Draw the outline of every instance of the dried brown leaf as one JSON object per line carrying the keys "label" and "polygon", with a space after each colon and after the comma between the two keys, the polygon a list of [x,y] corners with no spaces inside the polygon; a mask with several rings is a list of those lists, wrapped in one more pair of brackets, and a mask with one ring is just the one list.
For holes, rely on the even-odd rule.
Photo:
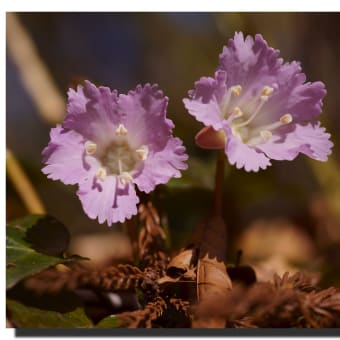
{"label": "dried brown leaf", "polygon": [[[216,303],[220,306],[220,302],[225,300],[232,287],[231,281],[227,273],[225,254],[226,254],[226,227],[223,219],[219,217],[215,217],[206,224],[203,232],[199,249],[199,255],[197,267],[197,292],[199,304],[206,306],[212,303]],[[216,313],[206,317],[196,317],[191,326],[194,328],[210,327],[217,328],[225,327],[225,319],[221,317]]]}
{"label": "dried brown leaf", "polygon": [[[193,277],[192,273],[197,264],[197,248],[191,245],[184,249],[177,255],[173,257],[168,266],[167,271],[167,275],[173,278],[177,278],[183,276],[188,272],[190,273],[189,277],[191,278]],[[195,274],[194,277],[195,279]]]}

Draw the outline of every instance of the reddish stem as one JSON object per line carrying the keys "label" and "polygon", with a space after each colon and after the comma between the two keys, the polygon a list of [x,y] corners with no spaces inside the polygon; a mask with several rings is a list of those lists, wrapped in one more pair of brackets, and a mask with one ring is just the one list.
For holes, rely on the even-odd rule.
{"label": "reddish stem", "polygon": [[218,150],[218,153],[216,165],[215,179],[214,200],[213,215],[216,217],[221,217],[222,215],[223,192],[224,174],[225,158],[225,154],[223,148],[222,150]]}

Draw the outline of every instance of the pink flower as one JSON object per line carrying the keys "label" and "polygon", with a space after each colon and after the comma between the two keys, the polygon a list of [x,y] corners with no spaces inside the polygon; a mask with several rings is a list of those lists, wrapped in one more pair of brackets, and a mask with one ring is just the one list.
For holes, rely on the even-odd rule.
{"label": "pink flower", "polygon": [[293,160],[299,153],[303,153],[316,160],[325,161],[330,153],[333,143],[329,140],[330,136],[317,120],[322,108],[322,100],[326,93],[323,82],[306,83],[306,78],[298,62],[284,63],[282,59],[278,57],[279,51],[269,47],[260,34],[256,35],[254,40],[250,35],[244,38],[242,33],[235,33],[234,39],[230,39],[228,44],[220,55],[220,62],[214,77],[203,77],[195,83],[195,89],[189,92],[189,98],[183,100],[186,108],[197,120],[205,124],[206,128],[197,135],[196,140],[200,146],[211,148],[223,148],[230,163],[239,169],[243,168],[247,171],[257,171],[271,165],[270,160]]}
{"label": "pink flower", "polygon": [[112,91],[106,87],[97,87],[87,80],[84,87],[79,85],[76,91],[70,89],[68,95],[69,99],[64,123],[51,130],[49,144],[43,151],[43,160],[46,165],[42,170],[50,179],[59,180],[66,184],[78,184],[79,188],[77,194],[87,215],[93,219],[98,218],[100,224],[106,221],[110,227],[115,222],[122,222],[138,212],[136,205],[140,200],[136,194],[135,185],[142,191],[148,193],[154,189],[157,184],[166,183],[173,177],[181,177],[180,171],[188,168],[184,161],[188,158],[181,140],[172,136],[173,122],[165,117],[168,101],[157,85],[147,84],[143,87],[138,85],[134,91],[130,91],[127,95],[118,95],[117,91]]}

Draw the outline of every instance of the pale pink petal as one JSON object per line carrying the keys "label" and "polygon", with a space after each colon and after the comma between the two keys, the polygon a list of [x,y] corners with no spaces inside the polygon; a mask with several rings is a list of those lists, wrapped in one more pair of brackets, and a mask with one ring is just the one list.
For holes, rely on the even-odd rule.
{"label": "pale pink petal", "polygon": [[51,130],[51,140],[48,145],[43,151],[43,161],[46,165],[42,170],[48,177],[54,180],[60,180],[67,184],[75,184],[80,182],[87,178],[89,169],[91,168],[90,163],[86,159],[84,149],[84,137],[74,131],[64,129],[59,125]]}
{"label": "pale pink petal", "polygon": [[181,140],[178,138],[170,138],[163,150],[157,152],[151,153],[145,161],[142,169],[138,175],[134,179],[135,182],[140,190],[148,193],[154,189],[157,184],[163,184],[168,182],[172,177],[177,178],[181,177],[181,174],[179,170],[183,170],[187,169],[187,164],[185,162],[188,158]]}
{"label": "pale pink petal", "polygon": [[116,176],[107,176],[103,182],[94,176],[87,181],[80,184],[77,194],[82,204],[84,211],[90,218],[94,219],[98,218],[99,223],[107,222],[110,227],[114,223],[121,222],[130,218],[137,213],[137,208],[136,206],[139,201],[139,199],[134,188],[133,184],[130,183],[123,186],[119,183]]}
{"label": "pale pink petal", "polygon": [[65,118],[63,126],[68,129],[73,130],[81,134],[88,140],[103,144],[114,132],[121,118],[117,105],[117,91],[112,91],[107,87],[97,87],[89,81],[85,81],[84,87],[78,87],[77,92],[70,90],[69,97],[68,113]]}
{"label": "pale pink petal", "polygon": [[152,85],[147,84],[144,86],[138,85],[135,90],[131,91],[126,95],[121,93],[119,96],[119,111],[122,118],[121,121],[127,129],[132,143],[136,145],[147,144],[151,143],[156,150],[164,147],[172,133],[174,125],[170,119],[166,118],[166,114],[169,97],[165,97],[157,84]]}
{"label": "pale pink petal", "polygon": [[220,103],[222,99],[221,92],[225,90],[225,80],[226,76],[225,72],[221,71],[215,73],[215,78],[203,77],[195,83],[195,90],[189,91],[189,98],[182,99],[184,104],[189,113],[195,117],[199,121],[208,126],[212,126],[216,130],[222,129],[222,114],[220,106]]}
{"label": "pale pink petal", "polygon": [[256,172],[260,169],[265,169],[271,165],[270,159],[266,157],[265,154],[254,149],[243,143],[238,137],[234,136],[229,127],[225,127],[227,133],[227,137],[225,150],[228,160],[232,165],[236,165],[237,169],[244,168],[248,172],[252,171]]}
{"label": "pale pink petal", "polygon": [[299,153],[303,153],[312,158],[321,161],[326,161],[334,144],[329,140],[330,134],[326,133],[324,128],[320,127],[320,123],[318,121],[317,123],[297,124],[294,129],[282,136],[278,135],[275,136],[267,142],[256,147],[266,154],[270,158],[278,160],[293,160]]}

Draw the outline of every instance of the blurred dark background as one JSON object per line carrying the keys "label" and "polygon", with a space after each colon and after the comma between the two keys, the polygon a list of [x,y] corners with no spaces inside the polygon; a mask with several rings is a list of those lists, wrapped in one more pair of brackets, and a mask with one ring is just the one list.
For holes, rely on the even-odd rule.
{"label": "blurred dark background", "polygon": [[[340,196],[339,147],[340,125],[338,85],[340,70],[340,15],[336,13],[17,13],[17,17],[33,41],[40,57],[50,73],[61,95],[66,99],[67,90],[86,79],[125,93],[140,83],[158,83],[170,100],[167,114],[177,124],[174,133],[183,140],[191,157],[189,170],[183,173],[183,180],[172,180],[169,185],[159,187],[151,196],[169,227],[172,250],[190,243],[195,226],[208,216],[211,206],[215,153],[199,149],[194,143],[194,137],[202,125],[186,112],[181,100],[201,76],[212,76],[217,65],[219,52],[236,31],[242,31],[246,35],[262,34],[270,46],[279,49],[285,61],[300,60],[308,81],[324,81],[328,92],[320,120],[331,134],[335,146],[329,163],[319,163],[300,155],[294,162],[274,162],[268,170],[257,173],[247,173],[228,166],[226,170],[224,211],[229,230],[231,248],[229,256],[232,261],[237,247],[246,248],[244,238],[250,237],[254,253],[259,257],[272,258],[276,252],[284,253],[283,248],[297,248],[296,253],[304,253],[291,259],[308,267],[329,261],[337,263],[340,231]],[[66,186],[62,183],[49,180],[41,172],[41,151],[48,143],[50,125],[42,119],[37,107],[23,85],[20,73],[10,54],[7,53],[6,95],[7,107],[6,121],[7,145],[19,160],[32,181],[48,212],[66,225],[74,237],[90,233],[118,233],[120,226],[109,228],[89,219],[84,213],[76,194],[76,186]],[[27,212],[11,182],[7,179],[7,220],[25,216]],[[268,241],[269,247],[263,256],[259,250],[267,247],[256,243],[259,239]],[[274,231],[273,239],[267,234]],[[254,232],[251,237],[244,232]]]}

